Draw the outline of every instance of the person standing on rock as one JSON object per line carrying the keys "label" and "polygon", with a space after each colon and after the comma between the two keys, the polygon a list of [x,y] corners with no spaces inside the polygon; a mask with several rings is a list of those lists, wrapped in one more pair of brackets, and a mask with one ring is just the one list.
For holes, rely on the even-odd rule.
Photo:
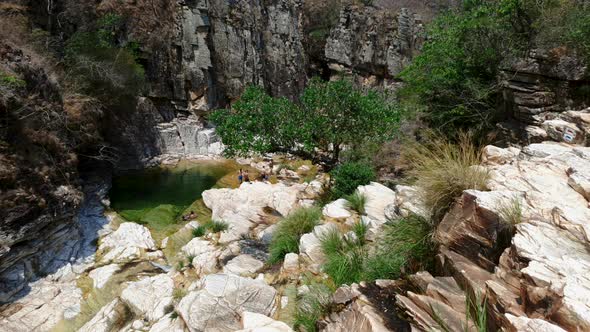
{"label": "person standing on rock", "polygon": [[243,174],[243,170],[241,168],[238,173],[238,179],[240,186],[243,182],[244,176]]}
{"label": "person standing on rock", "polygon": [[244,172],[243,181],[246,182],[250,183],[250,180],[248,171],[247,170]]}

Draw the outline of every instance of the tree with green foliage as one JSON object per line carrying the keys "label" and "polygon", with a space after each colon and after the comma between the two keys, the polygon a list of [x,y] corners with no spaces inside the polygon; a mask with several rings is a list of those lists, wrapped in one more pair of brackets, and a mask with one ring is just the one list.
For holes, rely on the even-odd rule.
{"label": "tree with green foliage", "polygon": [[444,131],[452,136],[461,129],[480,130],[490,128],[498,115],[498,103],[501,98],[501,86],[498,82],[498,75],[502,68],[502,63],[508,59],[522,57],[531,49],[538,46],[549,48],[565,46],[586,56],[590,53],[590,8],[575,0],[465,0],[460,8],[439,15],[427,30],[428,39],[419,56],[401,73],[401,77],[406,83],[400,94],[402,99],[424,111],[427,120],[431,126]]}
{"label": "tree with green foliage", "polygon": [[361,141],[381,141],[392,136],[399,120],[399,113],[396,107],[375,91],[363,92],[347,81],[324,82],[319,79],[312,79],[297,104],[285,98],[275,98],[268,96],[261,87],[249,86],[239,100],[228,110],[215,111],[210,118],[217,126],[217,130],[226,147],[226,152],[229,156],[246,155],[250,153],[287,152],[316,159],[329,154],[331,163],[337,163],[343,148]]}

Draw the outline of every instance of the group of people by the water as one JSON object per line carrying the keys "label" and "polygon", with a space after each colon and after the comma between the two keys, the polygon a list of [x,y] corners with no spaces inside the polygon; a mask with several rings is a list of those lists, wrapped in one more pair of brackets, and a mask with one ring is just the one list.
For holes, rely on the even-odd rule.
{"label": "group of people by the water", "polygon": [[195,220],[197,217],[196,213],[193,211],[192,210],[189,214],[185,215],[182,216],[183,221]]}
{"label": "group of people by the water", "polygon": [[[249,174],[249,171],[247,170],[240,169],[238,172],[238,180],[239,184],[245,183],[246,182],[251,183],[252,181]],[[266,182],[270,180],[270,177],[268,173],[264,172],[261,172],[257,180],[261,181]]]}

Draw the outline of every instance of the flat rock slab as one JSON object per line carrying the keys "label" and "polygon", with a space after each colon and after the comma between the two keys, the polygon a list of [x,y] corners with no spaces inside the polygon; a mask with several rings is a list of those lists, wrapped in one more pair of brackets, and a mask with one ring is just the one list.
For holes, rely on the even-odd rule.
{"label": "flat rock slab", "polygon": [[386,213],[386,209],[388,205],[395,203],[396,199],[396,193],[391,189],[381,184],[374,182],[365,186],[360,186],[357,190],[358,192],[366,197],[365,211],[367,216],[371,219],[376,221],[381,224],[387,222]]}
{"label": "flat rock slab", "polygon": [[229,274],[234,274],[240,276],[245,276],[254,274],[260,270],[264,266],[263,262],[247,254],[243,254],[236,257],[229,261],[223,268],[223,272]]}
{"label": "flat rock slab", "polygon": [[157,321],[165,315],[167,307],[172,306],[173,298],[174,283],[171,277],[165,274],[155,276],[146,278],[128,284],[121,294],[121,299],[136,313],[144,316],[150,321]]}
{"label": "flat rock slab", "polygon": [[241,313],[247,311],[269,316],[275,308],[276,290],[262,281],[228,274],[216,274],[204,277],[200,282],[200,289],[191,292],[182,299],[177,308],[182,318],[187,324],[190,331],[235,331],[242,328],[240,321]]}
{"label": "flat rock slab", "polygon": [[324,206],[322,212],[325,217],[337,219],[345,219],[351,217],[352,213],[348,209],[347,204],[348,206],[348,201],[341,198]]}

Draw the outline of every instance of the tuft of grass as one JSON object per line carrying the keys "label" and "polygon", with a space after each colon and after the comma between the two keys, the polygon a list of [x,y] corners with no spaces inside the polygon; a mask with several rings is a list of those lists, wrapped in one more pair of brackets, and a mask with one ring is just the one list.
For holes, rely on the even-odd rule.
{"label": "tuft of grass", "polygon": [[297,295],[297,306],[293,324],[295,330],[302,330],[308,332],[314,332],[318,331],[317,326],[317,321],[321,319],[329,310],[329,307],[332,301],[332,290],[326,284],[314,282],[308,285],[309,291],[301,295]]}
{"label": "tuft of grass", "polygon": [[434,263],[435,247],[432,241],[432,226],[423,218],[415,215],[411,215],[393,223],[385,225],[379,238],[376,248],[366,264],[367,268],[367,279],[371,280],[382,279],[395,279],[404,273],[410,273],[421,270],[431,270]]}
{"label": "tuft of grass", "polygon": [[357,238],[357,240],[359,244],[364,245],[366,240],[365,240],[368,229],[368,225],[364,222],[361,220],[354,224],[352,229]]}
{"label": "tuft of grass", "polygon": [[184,269],[185,265],[184,261],[180,260],[179,262],[178,260],[177,266],[177,270],[180,271]]}
{"label": "tuft of grass", "polygon": [[359,238],[355,241],[344,239],[338,231],[334,231],[327,234],[321,239],[322,247],[326,260],[323,269],[337,285],[357,283],[361,281],[372,281],[378,279],[396,279],[405,273],[409,273],[421,270],[427,270],[432,267],[434,254],[434,246],[431,241],[431,225],[422,218],[415,216],[409,216],[393,223],[385,225],[379,239],[369,245],[364,240],[364,235],[368,229],[364,223],[360,222],[352,229]]}
{"label": "tuft of grass", "polygon": [[178,301],[182,299],[187,294],[187,290],[183,288],[175,288],[172,295],[174,300]]}
{"label": "tuft of grass", "polygon": [[355,241],[348,240],[341,236],[340,232],[336,230],[328,233],[321,239],[322,249],[326,257],[326,262],[322,268],[333,280],[337,285],[350,284],[363,280],[365,273],[365,269],[364,265],[367,258],[367,251],[364,246],[364,242],[359,240]]}
{"label": "tuft of grass", "polygon": [[195,257],[194,255],[189,255],[185,258],[187,259],[187,263],[186,266],[190,268],[194,267],[192,263]]}
{"label": "tuft of grass", "polygon": [[175,320],[176,319],[180,316],[178,312],[177,311],[173,311],[169,314],[171,315],[169,316],[171,320]]}
{"label": "tuft of grass", "polygon": [[222,232],[228,229],[229,225],[225,222],[221,221],[211,221],[204,226],[211,231],[211,232],[216,233]]}
{"label": "tuft of grass", "polygon": [[195,227],[192,231],[192,235],[194,238],[197,237],[201,237],[205,235],[207,230],[206,227],[205,227],[201,225],[196,228]]}
{"label": "tuft of grass", "polygon": [[299,242],[300,238],[303,234],[311,232],[318,223],[322,215],[320,207],[310,207],[308,208],[301,208],[294,211],[280,222],[278,224],[277,228],[274,233],[269,249],[270,256],[268,261],[270,264],[274,264],[282,260],[287,253],[299,251]]}
{"label": "tuft of grass", "polygon": [[480,294],[476,294],[474,299],[469,295],[467,301],[466,320],[468,323],[471,319],[474,322],[477,330],[477,332],[487,332],[487,300],[484,296],[483,301]]}
{"label": "tuft of grass", "polygon": [[365,207],[367,200],[367,199],[366,195],[362,194],[357,191],[356,191],[352,194],[344,197],[347,201],[347,207],[357,212],[361,215],[365,215]]}
{"label": "tuft of grass", "polygon": [[514,197],[508,201],[504,201],[499,205],[498,210],[500,216],[500,220],[509,228],[513,230],[516,225],[520,224],[523,220],[523,208],[521,199],[518,197]]}
{"label": "tuft of grass", "polygon": [[425,205],[430,211],[433,220],[437,221],[441,219],[451,206],[456,198],[460,196],[464,190],[470,189],[485,190],[489,177],[489,171],[479,167],[472,167],[480,164],[482,155],[480,150],[472,142],[472,138],[470,134],[463,133],[459,135],[457,143],[453,143],[442,137],[431,133],[425,142],[405,144],[404,157],[409,160],[412,168],[409,174],[416,179],[416,183],[420,190],[420,195]]}

